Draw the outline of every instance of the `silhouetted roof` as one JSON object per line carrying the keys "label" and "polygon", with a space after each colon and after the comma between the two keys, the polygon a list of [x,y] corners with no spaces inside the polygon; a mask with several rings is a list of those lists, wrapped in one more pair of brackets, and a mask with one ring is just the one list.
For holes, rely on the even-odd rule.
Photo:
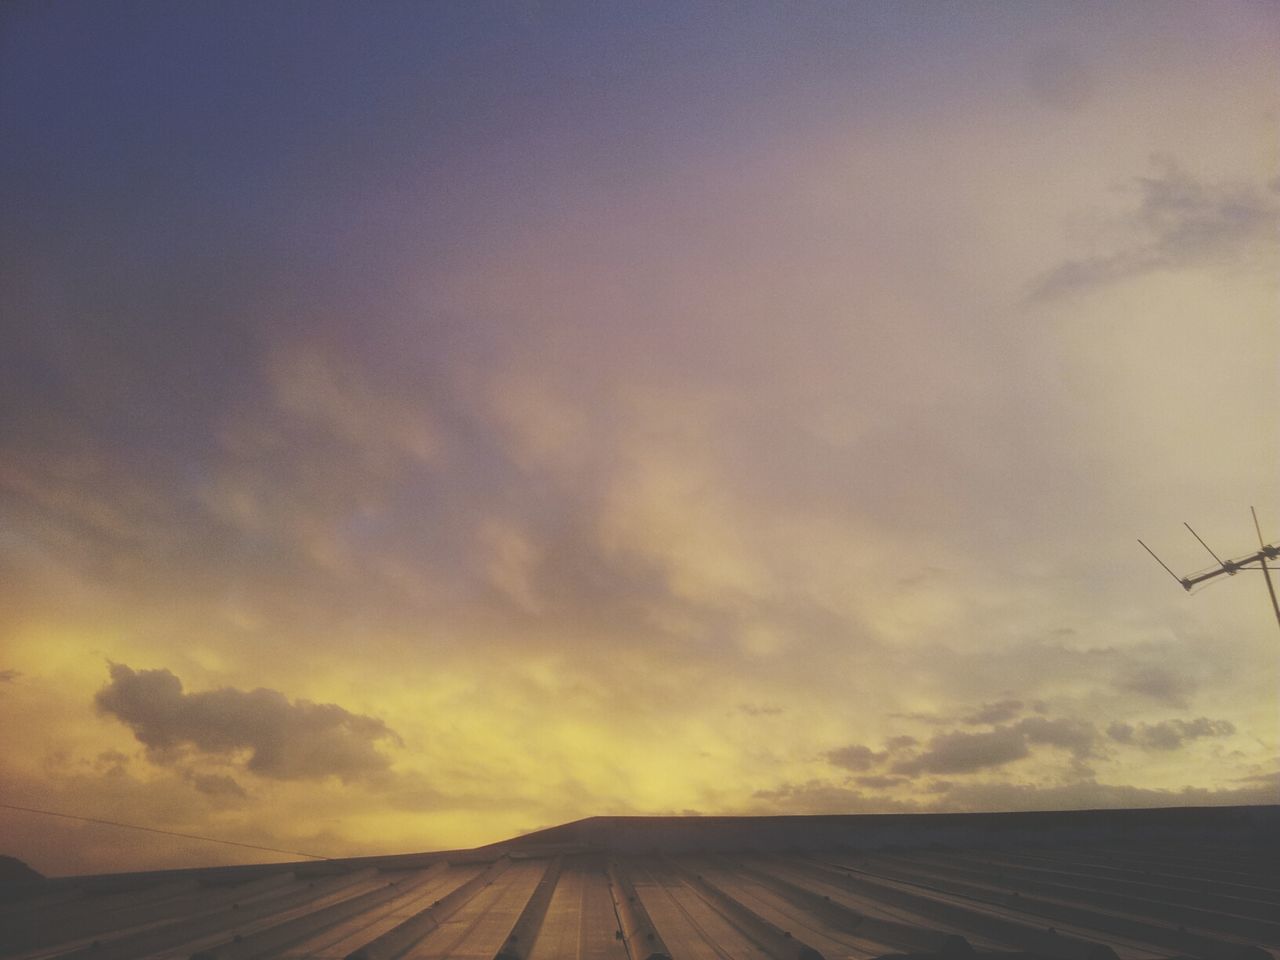
{"label": "silhouetted roof", "polygon": [[1204,960],[1266,960],[1280,944],[1280,807],[987,815],[718,818],[593,818],[471,851],[40,880],[0,898],[0,957],[95,960],[252,960],[256,958],[623,960],[731,958],[735,960],[902,957],[964,958],[982,954],[1017,960],[1145,960],[1192,957]]}

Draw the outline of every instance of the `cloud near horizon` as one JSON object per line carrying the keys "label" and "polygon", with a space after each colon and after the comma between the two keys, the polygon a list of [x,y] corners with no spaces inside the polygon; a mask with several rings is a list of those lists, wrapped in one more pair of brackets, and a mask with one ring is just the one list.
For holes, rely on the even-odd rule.
{"label": "cloud near horizon", "polygon": [[[922,747],[912,736],[891,738],[880,752],[858,743],[827,751],[823,757],[831,764],[860,774],[882,766],[888,776],[876,775],[854,779],[863,786],[891,787],[928,775],[972,775],[1031,758],[1036,747],[1047,747],[1067,753],[1072,761],[1071,771],[1077,777],[1088,769],[1084,762],[1104,758],[1103,735],[1092,722],[1078,718],[1025,717],[1013,724],[974,719],[1007,717],[1014,701],[1005,701],[993,708],[990,704],[957,720],[964,725],[991,724],[990,730],[974,732],[960,728],[934,734]],[[1106,739],[1125,745],[1135,745],[1154,750],[1177,750],[1198,739],[1229,736],[1237,732],[1231,721],[1200,717],[1193,720],[1171,719],[1156,723],[1112,721],[1105,729]],[[937,724],[938,717],[928,716],[922,722]]]}
{"label": "cloud near horizon", "polygon": [[[291,701],[278,691],[262,688],[246,691],[229,688],[193,693],[184,692],[180,679],[167,669],[135,671],[126,665],[113,663],[109,665],[110,682],[95,694],[96,709],[128,725],[152,762],[164,765],[177,763],[192,751],[225,759],[248,754],[242,765],[247,772],[275,779],[322,779],[331,775],[345,782],[383,777],[390,768],[390,759],[376,747],[382,742],[403,746],[400,738],[379,719],[351,713],[335,704],[319,704],[304,700]],[[205,793],[235,793],[239,788],[226,778],[200,775],[192,782]]]}
{"label": "cloud near horizon", "polygon": [[1194,739],[1229,736],[1237,731],[1230,721],[1200,717],[1192,720],[1171,719],[1152,724],[1146,723],[1132,724],[1121,722],[1114,722],[1107,727],[1107,734],[1112,740],[1124,744],[1134,744],[1151,750],[1177,750]]}
{"label": "cloud near horizon", "polygon": [[883,813],[996,812],[1026,810],[1048,811],[1081,809],[1258,805],[1273,804],[1280,787],[1280,775],[1273,774],[1243,786],[1229,785],[1214,789],[1191,787],[1159,789],[1101,782],[1088,776],[1065,783],[1032,783],[1000,780],[963,783],[936,781],[925,784],[925,790],[902,800],[876,792],[887,785],[882,778],[858,778],[872,781],[853,787],[840,783],[816,779],[799,784],[786,783],[754,794],[756,804],[748,812],[765,813],[781,807],[798,814]]}

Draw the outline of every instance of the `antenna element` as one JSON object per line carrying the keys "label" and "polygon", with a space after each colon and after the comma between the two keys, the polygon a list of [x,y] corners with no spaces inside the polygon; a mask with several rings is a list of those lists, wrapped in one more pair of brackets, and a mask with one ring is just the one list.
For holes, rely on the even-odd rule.
{"label": "antenna element", "polygon": [[1280,559],[1280,546],[1264,543],[1255,508],[1250,507],[1259,542],[1259,549],[1254,553],[1231,560],[1222,560],[1188,524],[1184,522],[1186,527],[1218,564],[1217,568],[1194,576],[1180,577],[1167,565],[1142,541],[1137,541],[1188,593],[1195,586],[1224,574],[1231,575],[1243,570],[1262,570],[1278,625],[1280,622],[1280,605],[1267,561]]}

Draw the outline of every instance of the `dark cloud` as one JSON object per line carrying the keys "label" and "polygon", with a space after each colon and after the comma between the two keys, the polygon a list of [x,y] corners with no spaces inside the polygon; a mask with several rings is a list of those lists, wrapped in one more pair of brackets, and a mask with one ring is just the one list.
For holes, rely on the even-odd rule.
{"label": "dark cloud", "polygon": [[1008,727],[998,727],[992,731],[976,733],[958,731],[936,735],[930,740],[927,749],[918,756],[895,763],[892,768],[893,772],[913,777],[923,773],[969,773],[1006,764],[1030,755],[1026,736],[1019,730]]}
{"label": "dark cloud", "polygon": [[999,725],[988,731],[973,733],[957,730],[939,734],[931,738],[924,751],[898,760],[890,767],[894,773],[906,776],[917,776],[921,774],[961,774],[1004,765],[1031,755],[1031,745],[1045,745],[1069,751],[1077,762],[1092,755],[1098,739],[1097,730],[1087,721],[1067,718],[1053,719],[1034,715],[1011,725]]}
{"label": "dark cloud", "polygon": [[1029,743],[1042,744],[1058,747],[1069,751],[1078,758],[1091,756],[1098,738],[1097,732],[1092,724],[1082,720],[1064,718],[1053,720],[1038,716],[1026,718],[1015,725],[1014,729],[1022,733]]}
{"label": "dark cloud", "polygon": [[1135,729],[1133,725],[1119,721],[1115,721],[1107,726],[1107,734],[1111,739],[1121,743],[1130,743],[1134,742]]}
{"label": "dark cloud", "polygon": [[347,782],[386,773],[390,760],[375,747],[381,741],[399,742],[399,738],[379,719],[350,712],[334,704],[319,704],[304,700],[290,702],[282,693],[262,687],[248,692],[232,688],[185,694],[180,679],[167,669],[135,671],[123,664],[110,664],[111,681],[94,697],[98,709],[127,723],[154,763],[173,763],[190,750],[225,757],[248,751],[246,768],[257,775],[279,779],[314,779],[334,775]]}
{"label": "dark cloud", "polygon": [[8,683],[12,682],[22,675],[21,672],[13,669],[0,670],[0,683]]}
{"label": "dark cloud", "polygon": [[1196,687],[1195,681],[1189,676],[1160,665],[1143,665],[1134,667],[1121,678],[1117,685],[1121,690],[1134,692],[1174,707],[1186,707]]}
{"label": "dark cloud", "polygon": [[1192,740],[1211,737],[1227,736],[1235,732],[1235,726],[1229,721],[1200,717],[1193,720],[1171,719],[1152,724],[1142,723],[1135,725],[1122,722],[1114,722],[1107,727],[1107,735],[1116,742],[1139,746],[1146,749],[1171,751],[1182,747]]}
{"label": "dark cloud", "polygon": [[961,718],[961,722],[971,725],[983,725],[1004,723],[1014,718],[1022,711],[1024,705],[1021,700],[1011,699],[1006,699],[994,703],[984,704],[980,709],[969,715]]}
{"label": "dark cloud", "polygon": [[889,756],[887,752],[875,752],[863,745],[849,745],[844,747],[829,751],[824,756],[831,764],[853,771],[865,771],[882,762]]}
{"label": "dark cloud", "polygon": [[868,775],[853,778],[853,782],[859,786],[872,790],[884,790],[910,783],[910,778],[898,776]]}
{"label": "dark cloud", "polygon": [[1272,244],[1280,223],[1280,205],[1270,191],[1251,184],[1206,182],[1183,170],[1172,158],[1156,157],[1156,175],[1135,179],[1138,203],[1118,224],[1127,239],[1110,252],[1087,258],[1067,260],[1050,271],[1037,284],[1032,296],[1044,299],[1072,294],[1162,269],[1239,262],[1256,242]]}
{"label": "dark cloud", "polygon": [[955,722],[955,718],[938,714],[919,712],[899,712],[890,714],[890,718],[900,719],[937,726],[950,724]]}
{"label": "dark cloud", "polygon": [[242,800],[248,798],[248,794],[234,778],[224,774],[213,774],[191,773],[186,777],[193,787],[199,792],[218,800]]}

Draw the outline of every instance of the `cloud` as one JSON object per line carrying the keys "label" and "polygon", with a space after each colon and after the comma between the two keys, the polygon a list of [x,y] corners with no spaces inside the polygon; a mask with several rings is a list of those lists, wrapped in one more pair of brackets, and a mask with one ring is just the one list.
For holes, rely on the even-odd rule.
{"label": "cloud", "polygon": [[1093,754],[1098,738],[1095,728],[1087,721],[1068,718],[1051,719],[1039,716],[1025,718],[1013,725],[999,725],[988,731],[973,733],[957,730],[939,734],[932,738],[923,752],[897,760],[891,768],[894,773],[906,776],[917,776],[921,774],[961,774],[1004,765],[1030,756],[1032,745],[1045,745],[1069,751],[1077,762]]}
{"label": "cloud", "polygon": [[1093,725],[1083,720],[1064,718],[1051,720],[1043,717],[1029,717],[1016,724],[1014,728],[1025,736],[1029,743],[1050,745],[1068,750],[1079,759],[1092,754],[1098,737],[1097,733]]}
{"label": "cloud", "polygon": [[1135,667],[1120,679],[1117,685],[1121,690],[1134,692],[1175,707],[1183,707],[1188,706],[1190,695],[1195,691],[1196,683],[1190,676],[1160,665],[1144,665]]}
{"label": "cloud", "polygon": [[375,747],[381,740],[399,744],[399,737],[378,718],[352,713],[334,704],[319,704],[304,700],[290,702],[281,692],[260,688],[248,692],[230,688],[185,694],[180,679],[167,669],[135,671],[124,664],[110,664],[111,682],[96,693],[95,701],[99,711],[116,717],[129,726],[153,763],[175,763],[189,749],[224,758],[248,750],[247,770],[264,777],[285,780],[322,778],[332,775],[348,782],[387,773],[390,760]]}
{"label": "cloud", "polygon": [[785,711],[780,706],[769,704],[741,703],[738,707],[739,711],[749,716],[769,716],[780,715]]}
{"label": "cloud", "polygon": [[946,784],[936,804],[930,808],[939,811],[972,812],[1015,810],[1045,810],[1272,804],[1280,798],[1277,778],[1273,776],[1250,786],[1214,789],[1187,786],[1180,789],[1146,788],[1132,785],[1100,783],[1090,778],[1065,784],[1051,785],[1005,782]]}
{"label": "cloud", "polygon": [[991,731],[976,733],[958,731],[936,735],[930,740],[927,749],[918,756],[895,763],[892,768],[893,772],[910,776],[926,773],[968,773],[1009,763],[1030,755],[1026,736],[1019,730],[1009,727],[998,727]]}
{"label": "cloud", "polygon": [[971,725],[981,725],[1002,723],[1012,719],[1020,713],[1024,705],[1020,700],[1006,699],[990,704],[985,704],[977,711],[965,717],[961,718],[961,722]]}
{"label": "cloud", "polygon": [[898,776],[868,775],[853,778],[853,782],[862,787],[873,790],[885,790],[904,785],[910,782],[910,778]]}
{"label": "cloud", "polygon": [[248,794],[234,778],[224,774],[212,774],[190,773],[188,779],[192,786],[201,793],[219,800],[242,800],[248,798]]}
{"label": "cloud", "polygon": [[127,774],[129,759],[127,755],[117,750],[107,750],[99,753],[93,762],[94,770],[106,776],[123,776]]}
{"label": "cloud", "polygon": [[752,798],[763,803],[766,810],[784,810],[789,814],[813,814],[839,812],[843,813],[916,811],[917,807],[913,802],[895,800],[888,797],[870,795],[825,781],[814,779],[801,784],[785,783],[776,788],[756,791]]}
{"label": "cloud", "polygon": [[[870,794],[835,783],[816,779],[798,784],[784,782],[775,789],[757,790],[753,798],[768,805],[766,809],[781,809],[789,812],[819,814],[905,811],[926,813],[1169,807],[1273,804],[1280,800],[1280,773],[1270,773],[1240,780],[1241,785],[1216,789],[1189,786],[1173,789],[1100,782],[1088,773],[1066,782],[1048,784],[1000,780],[971,782],[931,779],[913,788],[914,800],[897,800],[882,794]],[[909,781],[891,777],[856,778],[854,782],[871,790],[890,789]]]}
{"label": "cloud", "polygon": [[1193,720],[1170,719],[1154,724],[1141,723],[1136,725],[1115,721],[1107,727],[1107,735],[1116,742],[1139,746],[1146,749],[1170,751],[1178,749],[1195,739],[1225,736],[1235,733],[1235,726],[1229,721],[1200,717]]}
{"label": "cloud", "polygon": [[1033,298],[1048,299],[1078,293],[1162,269],[1205,266],[1247,260],[1255,243],[1272,250],[1280,219],[1280,204],[1276,202],[1274,184],[1265,189],[1253,184],[1203,181],[1180,167],[1171,157],[1155,157],[1156,174],[1133,180],[1138,197],[1137,206],[1119,219],[1117,225],[1122,238],[1110,252],[1063,262],[1044,275],[1033,290]]}
{"label": "cloud", "polygon": [[888,752],[875,752],[863,745],[851,745],[829,751],[824,756],[832,764],[853,771],[862,771],[867,770],[888,758]]}
{"label": "cloud", "polygon": [[1257,774],[1235,779],[1235,782],[1268,786],[1280,796],[1280,772],[1274,772],[1270,773]]}
{"label": "cloud", "polygon": [[896,718],[938,726],[946,726],[958,723],[973,726],[1001,724],[1011,720],[1020,714],[1027,705],[1021,700],[1008,698],[990,703],[983,703],[979,708],[968,713],[940,713],[910,712],[892,714]]}
{"label": "cloud", "polygon": [[950,724],[955,722],[955,718],[938,714],[916,711],[911,712],[896,712],[889,715],[894,719],[900,719],[937,726]]}
{"label": "cloud", "polygon": [[269,360],[268,371],[275,406],[287,418],[319,426],[341,441],[347,449],[380,464],[405,459],[412,462],[427,462],[437,453],[440,442],[437,429],[423,405],[377,390],[357,368],[309,344],[289,351],[281,350]]}
{"label": "cloud", "polygon": [[0,671],[0,683],[10,683],[14,681],[22,675],[21,672],[13,669],[4,669]]}

